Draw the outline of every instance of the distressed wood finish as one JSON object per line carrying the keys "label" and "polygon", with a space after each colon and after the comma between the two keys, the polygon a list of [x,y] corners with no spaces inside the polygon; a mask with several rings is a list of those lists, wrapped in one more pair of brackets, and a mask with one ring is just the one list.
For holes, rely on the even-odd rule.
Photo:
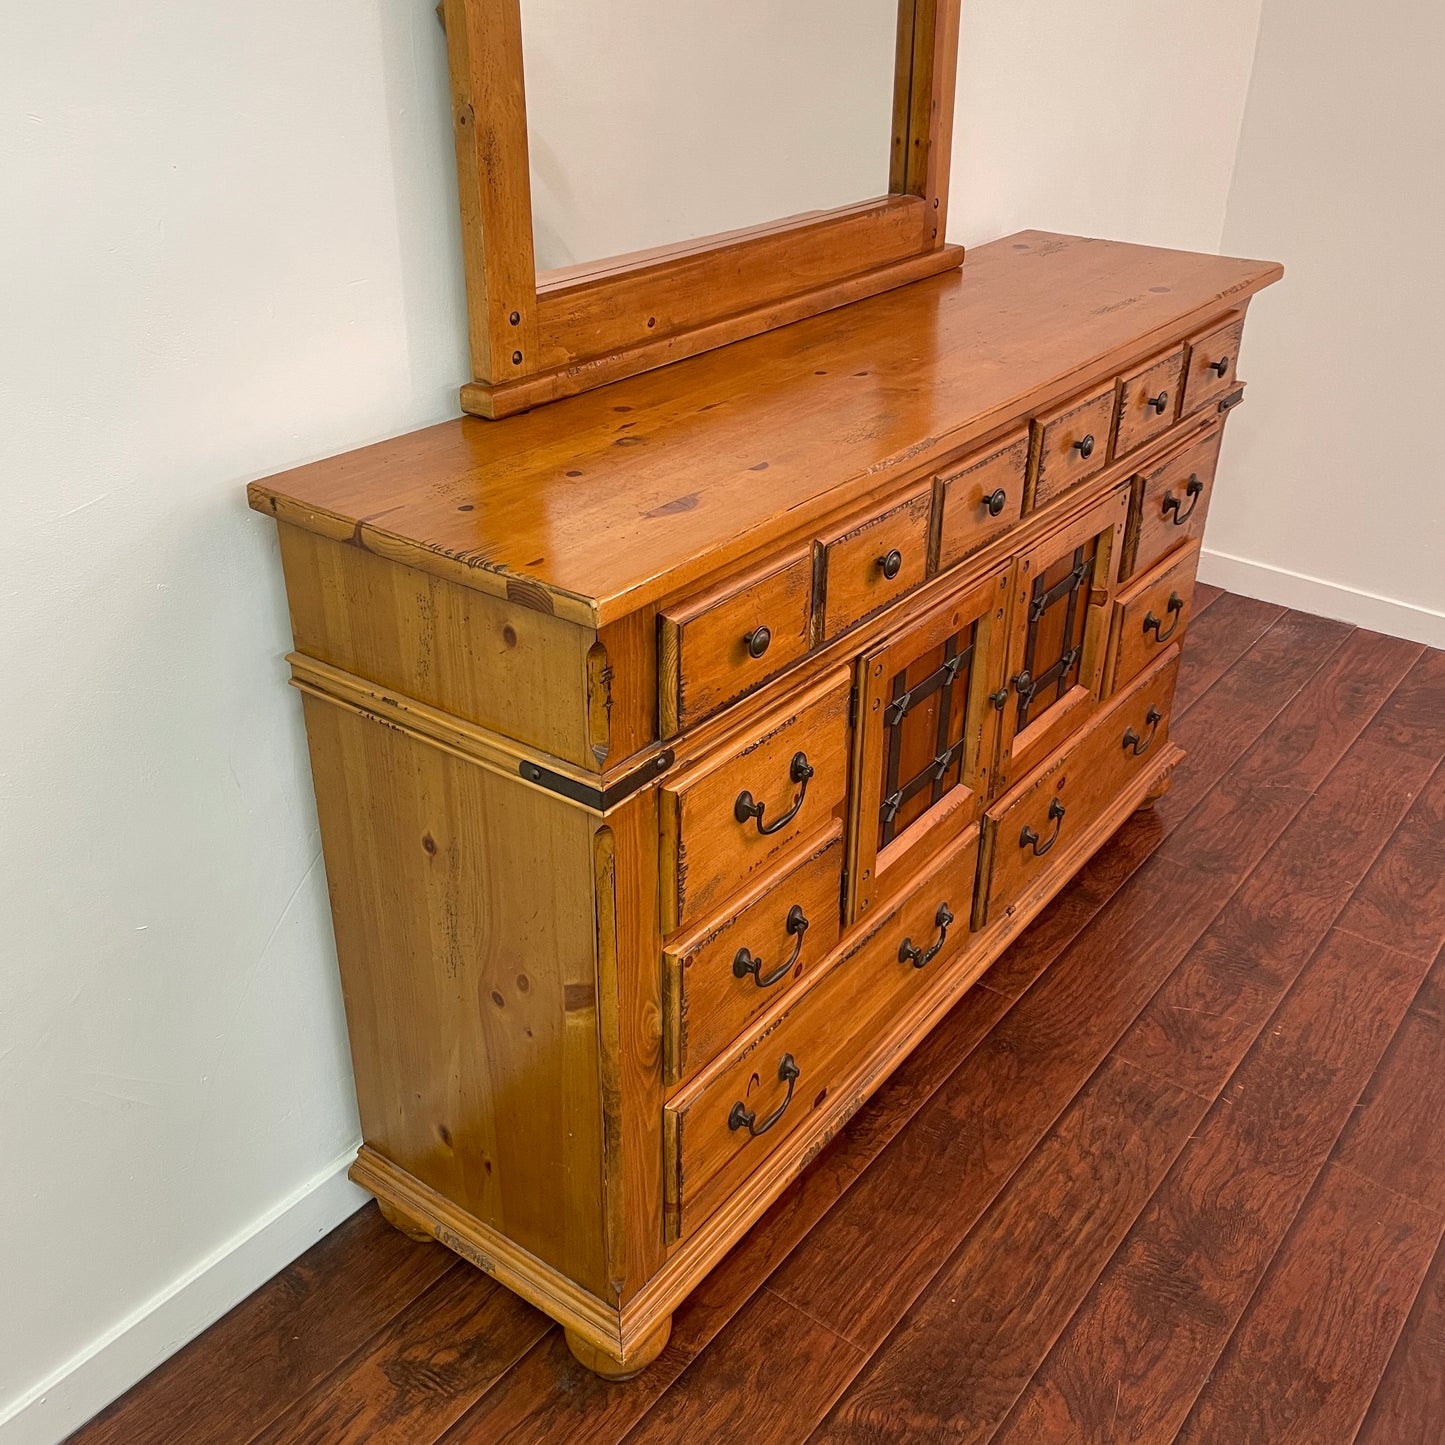
{"label": "distressed wood finish", "polygon": [[[1142,651],[1132,635],[1157,590],[1182,628],[1207,494],[1166,534],[1146,514],[1217,453],[1221,412],[1164,413],[1112,461],[1114,405],[1230,318],[1278,268],[1029,233],[979,250],[967,275],[900,290],[526,417],[433,429],[252,487],[252,504],[278,519],[295,639],[291,679],[303,695],[365,1141],[352,1172],[405,1234],[435,1238],[561,1323],[576,1358],[611,1379],[669,1359],[672,1314],[1046,904],[1137,809],[1181,807],[1171,703],[1179,629]],[[1280,616],[1263,605],[1222,598],[1204,611],[1200,692]],[[1238,738],[1296,664],[1280,633],[1273,672],[1211,722],[1219,738]],[[1082,470],[1067,454],[1079,407],[1101,433]],[[1126,538],[1160,566],[1118,590]],[[919,153],[903,170],[935,187],[938,158]],[[1039,842],[1025,867],[1017,841],[1027,826]],[[1261,808],[1294,795],[1264,788]]]}
{"label": "distressed wood finish", "polygon": [[1132,576],[1151,568],[1174,548],[1201,540],[1222,440],[1222,428],[1213,428],[1161,463],[1151,465],[1135,478],[1136,498],[1131,516],[1124,576]]}
{"label": "distressed wood finish", "polygon": [[1185,353],[1181,347],[1122,378],[1119,389],[1118,414],[1115,430],[1114,455],[1122,457],[1168,429],[1179,414]]}
{"label": "distressed wood finish", "polygon": [[1193,542],[1171,555],[1152,570],[1120,590],[1115,605],[1115,618],[1104,690],[1106,696],[1129,683],[1168,646],[1184,644],[1191,615],[1199,551],[1198,542]]}
{"label": "distressed wood finish", "polygon": [[1190,339],[1187,350],[1182,403],[1183,413],[1191,412],[1224,395],[1234,387],[1237,362],[1244,324],[1243,312],[1232,315],[1225,325],[1214,327]]}

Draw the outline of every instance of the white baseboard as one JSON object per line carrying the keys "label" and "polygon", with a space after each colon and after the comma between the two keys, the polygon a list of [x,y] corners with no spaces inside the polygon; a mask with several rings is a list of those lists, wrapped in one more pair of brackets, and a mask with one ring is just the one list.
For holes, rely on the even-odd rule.
{"label": "white baseboard", "polygon": [[371,1197],[348,1181],[345,1173],[356,1156],[353,1148],[91,1343],[0,1414],[0,1441],[5,1445],[55,1445],[351,1215]]}
{"label": "white baseboard", "polygon": [[1206,548],[1201,555],[1198,574],[1201,581],[1250,597],[1290,607],[1295,610],[1345,621],[1370,630],[1445,649],[1445,613]]}

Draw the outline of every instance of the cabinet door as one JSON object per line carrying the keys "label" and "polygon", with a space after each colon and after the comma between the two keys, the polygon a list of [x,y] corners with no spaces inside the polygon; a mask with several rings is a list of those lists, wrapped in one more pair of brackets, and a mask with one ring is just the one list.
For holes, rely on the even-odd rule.
{"label": "cabinet door", "polygon": [[992,697],[1003,687],[1010,569],[1006,566],[947,598],[860,658],[848,898],[850,921],[885,900],[980,816],[997,745],[999,714]]}
{"label": "cabinet door", "polygon": [[1130,495],[1125,483],[1015,559],[1007,671],[1009,695],[1003,706],[1002,733],[996,789],[1013,783],[1048,756],[1094,713],[1100,700],[1111,610]]}

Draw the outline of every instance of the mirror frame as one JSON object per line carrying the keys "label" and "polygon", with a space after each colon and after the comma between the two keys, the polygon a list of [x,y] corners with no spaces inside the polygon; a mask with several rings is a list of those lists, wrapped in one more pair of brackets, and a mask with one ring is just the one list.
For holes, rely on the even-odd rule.
{"label": "mirror frame", "polygon": [[540,274],[535,269],[520,0],[443,0],[452,93],[473,381],[461,389],[463,410],[495,419],[648,370],[961,265],[964,249],[944,242],[961,0],[899,0],[889,194],[872,200]]}

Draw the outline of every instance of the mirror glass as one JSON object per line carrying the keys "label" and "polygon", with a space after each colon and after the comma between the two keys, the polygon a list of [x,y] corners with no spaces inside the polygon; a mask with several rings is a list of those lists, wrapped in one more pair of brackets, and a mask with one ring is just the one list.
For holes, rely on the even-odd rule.
{"label": "mirror glass", "polygon": [[543,0],[521,0],[536,266],[542,272],[868,200],[888,193],[899,0]]}

